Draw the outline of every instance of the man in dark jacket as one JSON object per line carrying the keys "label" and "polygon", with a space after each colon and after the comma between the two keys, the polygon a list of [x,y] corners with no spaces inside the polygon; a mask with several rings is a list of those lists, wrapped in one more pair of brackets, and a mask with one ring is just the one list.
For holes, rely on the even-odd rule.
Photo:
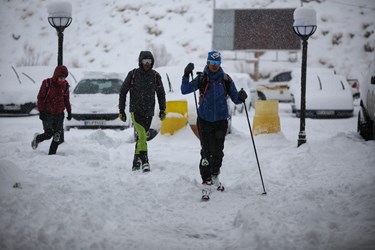
{"label": "man in dark jacket", "polygon": [[69,84],[65,79],[68,75],[68,71],[66,67],[62,65],[56,67],[52,78],[45,79],[42,83],[37,98],[38,99],[37,104],[39,112],[39,118],[43,123],[44,134],[40,134],[36,133],[31,144],[33,149],[35,150],[40,142],[53,138],[50,146],[49,153],[51,155],[56,153],[61,137],[63,130],[64,111],[66,107],[68,115],[66,119],[71,120],[71,108],[69,92]]}
{"label": "man in dark jacket", "polygon": [[158,72],[152,69],[154,62],[154,57],[150,51],[141,51],[139,57],[139,67],[129,72],[122,85],[119,96],[119,118],[125,122],[127,118],[125,112],[126,95],[130,91],[130,101],[129,110],[134,127],[138,136],[136,143],[132,169],[133,171],[141,169],[144,173],[150,171],[150,167],[148,159],[147,138],[147,133],[150,128],[155,108],[155,93],[156,93],[159,105],[159,117],[162,121],[166,116],[165,111],[166,107],[165,92],[161,78]]}
{"label": "man in dark jacket", "polygon": [[194,64],[190,63],[186,66],[182,80],[181,90],[182,94],[187,94],[195,91],[199,89],[200,94],[199,103],[197,123],[201,142],[201,158],[199,167],[203,185],[205,189],[209,188],[213,184],[217,186],[218,190],[223,191],[224,187],[219,180],[220,169],[222,164],[225,137],[227,132],[229,115],[228,110],[227,95],[236,104],[243,103],[247,97],[246,93],[243,89],[238,92],[233,81],[228,74],[225,73],[221,67],[221,54],[217,51],[212,51],[208,53],[207,64],[202,73],[189,82],[189,76],[192,72],[194,68]]}

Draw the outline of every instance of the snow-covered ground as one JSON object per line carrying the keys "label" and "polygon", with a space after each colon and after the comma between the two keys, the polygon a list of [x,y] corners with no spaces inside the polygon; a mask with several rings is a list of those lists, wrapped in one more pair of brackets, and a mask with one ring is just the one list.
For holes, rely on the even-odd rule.
{"label": "snow-covered ground", "polygon": [[[263,191],[245,114],[236,114],[233,118],[233,133],[227,136],[221,179],[227,188],[223,193],[215,192],[208,203],[200,201],[199,142],[188,126],[173,135],[159,135],[149,142],[149,154],[152,172],[146,174],[130,171],[134,147],[132,130],[119,131],[107,130],[71,130],[65,134],[66,142],[59,147],[57,155],[47,156],[49,142],[43,142],[35,152],[29,146],[34,133],[41,130],[41,123],[36,116],[17,118],[0,118],[0,153],[0,249],[243,249],[373,249],[375,245],[375,142],[363,140],[356,132],[356,118],[333,120],[306,120],[307,143],[297,148],[297,136],[299,129],[299,120],[292,115],[289,104],[280,104],[281,133],[254,136],[267,195],[260,195]],[[254,110],[250,109],[250,119],[253,123]],[[21,188],[12,187],[18,181]]]}

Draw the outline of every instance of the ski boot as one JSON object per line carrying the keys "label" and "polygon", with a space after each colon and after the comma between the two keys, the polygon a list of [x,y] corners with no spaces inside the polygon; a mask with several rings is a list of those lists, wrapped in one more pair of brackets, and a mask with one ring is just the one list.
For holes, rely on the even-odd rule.
{"label": "ski boot", "polygon": [[141,151],[140,154],[140,156],[142,163],[141,167],[143,172],[149,172],[150,170],[150,165],[148,159],[147,151]]}
{"label": "ski boot", "polygon": [[140,169],[142,165],[142,161],[139,154],[135,154],[134,157],[133,162],[132,171],[136,171],[140,170]]}
{"label": "ski boot", "polygon": [[40,134],[36,133],[35,132],[34,137],[31,143],[31,146],[33,150],[36,150],[38,146],[37,137],[37,136]]}
{"label": "ski boot", "polygon": [[59,131],[57,132],[55,132],[53,136],[52,141],[50,146],[48,155],[55,155],[59,145],[60,137],[61,135]]}
{"label": "ski boot", "polygon": [[220,183],[219,176],[217,175],[212,175],[212,182],[214,186],[215,186],[217,190],[223,192],[225,189],[221,182]]}
{"label": "ski boot", "polygon": [[207,201],[211,198],[208,196],[212,193],[211,192],[212,181],[208,180],[207,181],[203,181],[202,184],[202,195],[201,200],[203,201]]}

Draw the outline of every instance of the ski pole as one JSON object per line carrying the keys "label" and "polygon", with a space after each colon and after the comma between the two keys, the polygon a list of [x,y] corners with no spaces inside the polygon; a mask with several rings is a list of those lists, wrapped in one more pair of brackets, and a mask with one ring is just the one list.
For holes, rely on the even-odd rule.
{"label": "ski pole", "polygon": [[257,163],[260,176],[263,188],[263,192],[262,195],[266,195],[267,193],[265,189],[265,188],[262,175],[260,166],[259,162],[256,148],[255,144],[251,127],[248,114],[247,108],[245,102],[243,104],[245,109],[247,120],[249,128],[252,141],[256,158]]}
{"label": "ski pole", "polygon": [[[202,136],[199,123],[198,108],[197,99],[195,89],[194,92],[194,96],[195,104],[197,115],[197,126],[199,138],[202,149],[203,158],[202,161],[202,166],[208,166],[209,164],[209,163],[206,157],[206,153],[204,149],[204,143],[202,141]],[[194,79],[193,72],[191,72],[192,81],[194,81]]]}

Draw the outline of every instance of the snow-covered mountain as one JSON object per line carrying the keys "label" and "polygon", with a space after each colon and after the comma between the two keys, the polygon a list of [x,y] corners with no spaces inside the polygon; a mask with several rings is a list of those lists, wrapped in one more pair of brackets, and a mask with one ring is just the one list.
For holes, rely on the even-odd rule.
{"label": "snow-covered mountain", "polygon": [[[116,70],[127,71],[136,65],[139,51],[149,49],[155,54],[158,66],[171,65],[184,65],[190,61],[201,63],[212,46],[213,8],[296,8],[302,5],[313,7],[317,13],[317,32],[309,39],[308,58],[308,66],[333,67],[336,71],[350,77],[361,77],[365,72],[375,48],[375,0],[360,0],[356,1],[344,0],[240,0],[236,1],[222,0],[171,0],[155,1],[151,0],[101,1],[82,0],[80,1],[71,1],[73,8],[73,23],[64,31],[64,62],[68,67],[109,68]],[[57,61],[57,38],[55,30],[49,25],[47,7],[50,1],[40,0],[27,1],[25,0],[9,1],[1,0],[0,17],[1,22],[0,33],[2,46],[0,48],[0,65],[55,65]],[[290,53],[269,51],[261,57],[260,71],[266,73],[271,69],[299,67],[301,54],[297,54],[297,61],[293,63],[289,62]],[[233,55],[227,52],[223,54],[225,67],[231,71],[251,72],[253,65],[245,65],[245,62],[229,60]],[[280,62],[269,62],[278,58]]]}

